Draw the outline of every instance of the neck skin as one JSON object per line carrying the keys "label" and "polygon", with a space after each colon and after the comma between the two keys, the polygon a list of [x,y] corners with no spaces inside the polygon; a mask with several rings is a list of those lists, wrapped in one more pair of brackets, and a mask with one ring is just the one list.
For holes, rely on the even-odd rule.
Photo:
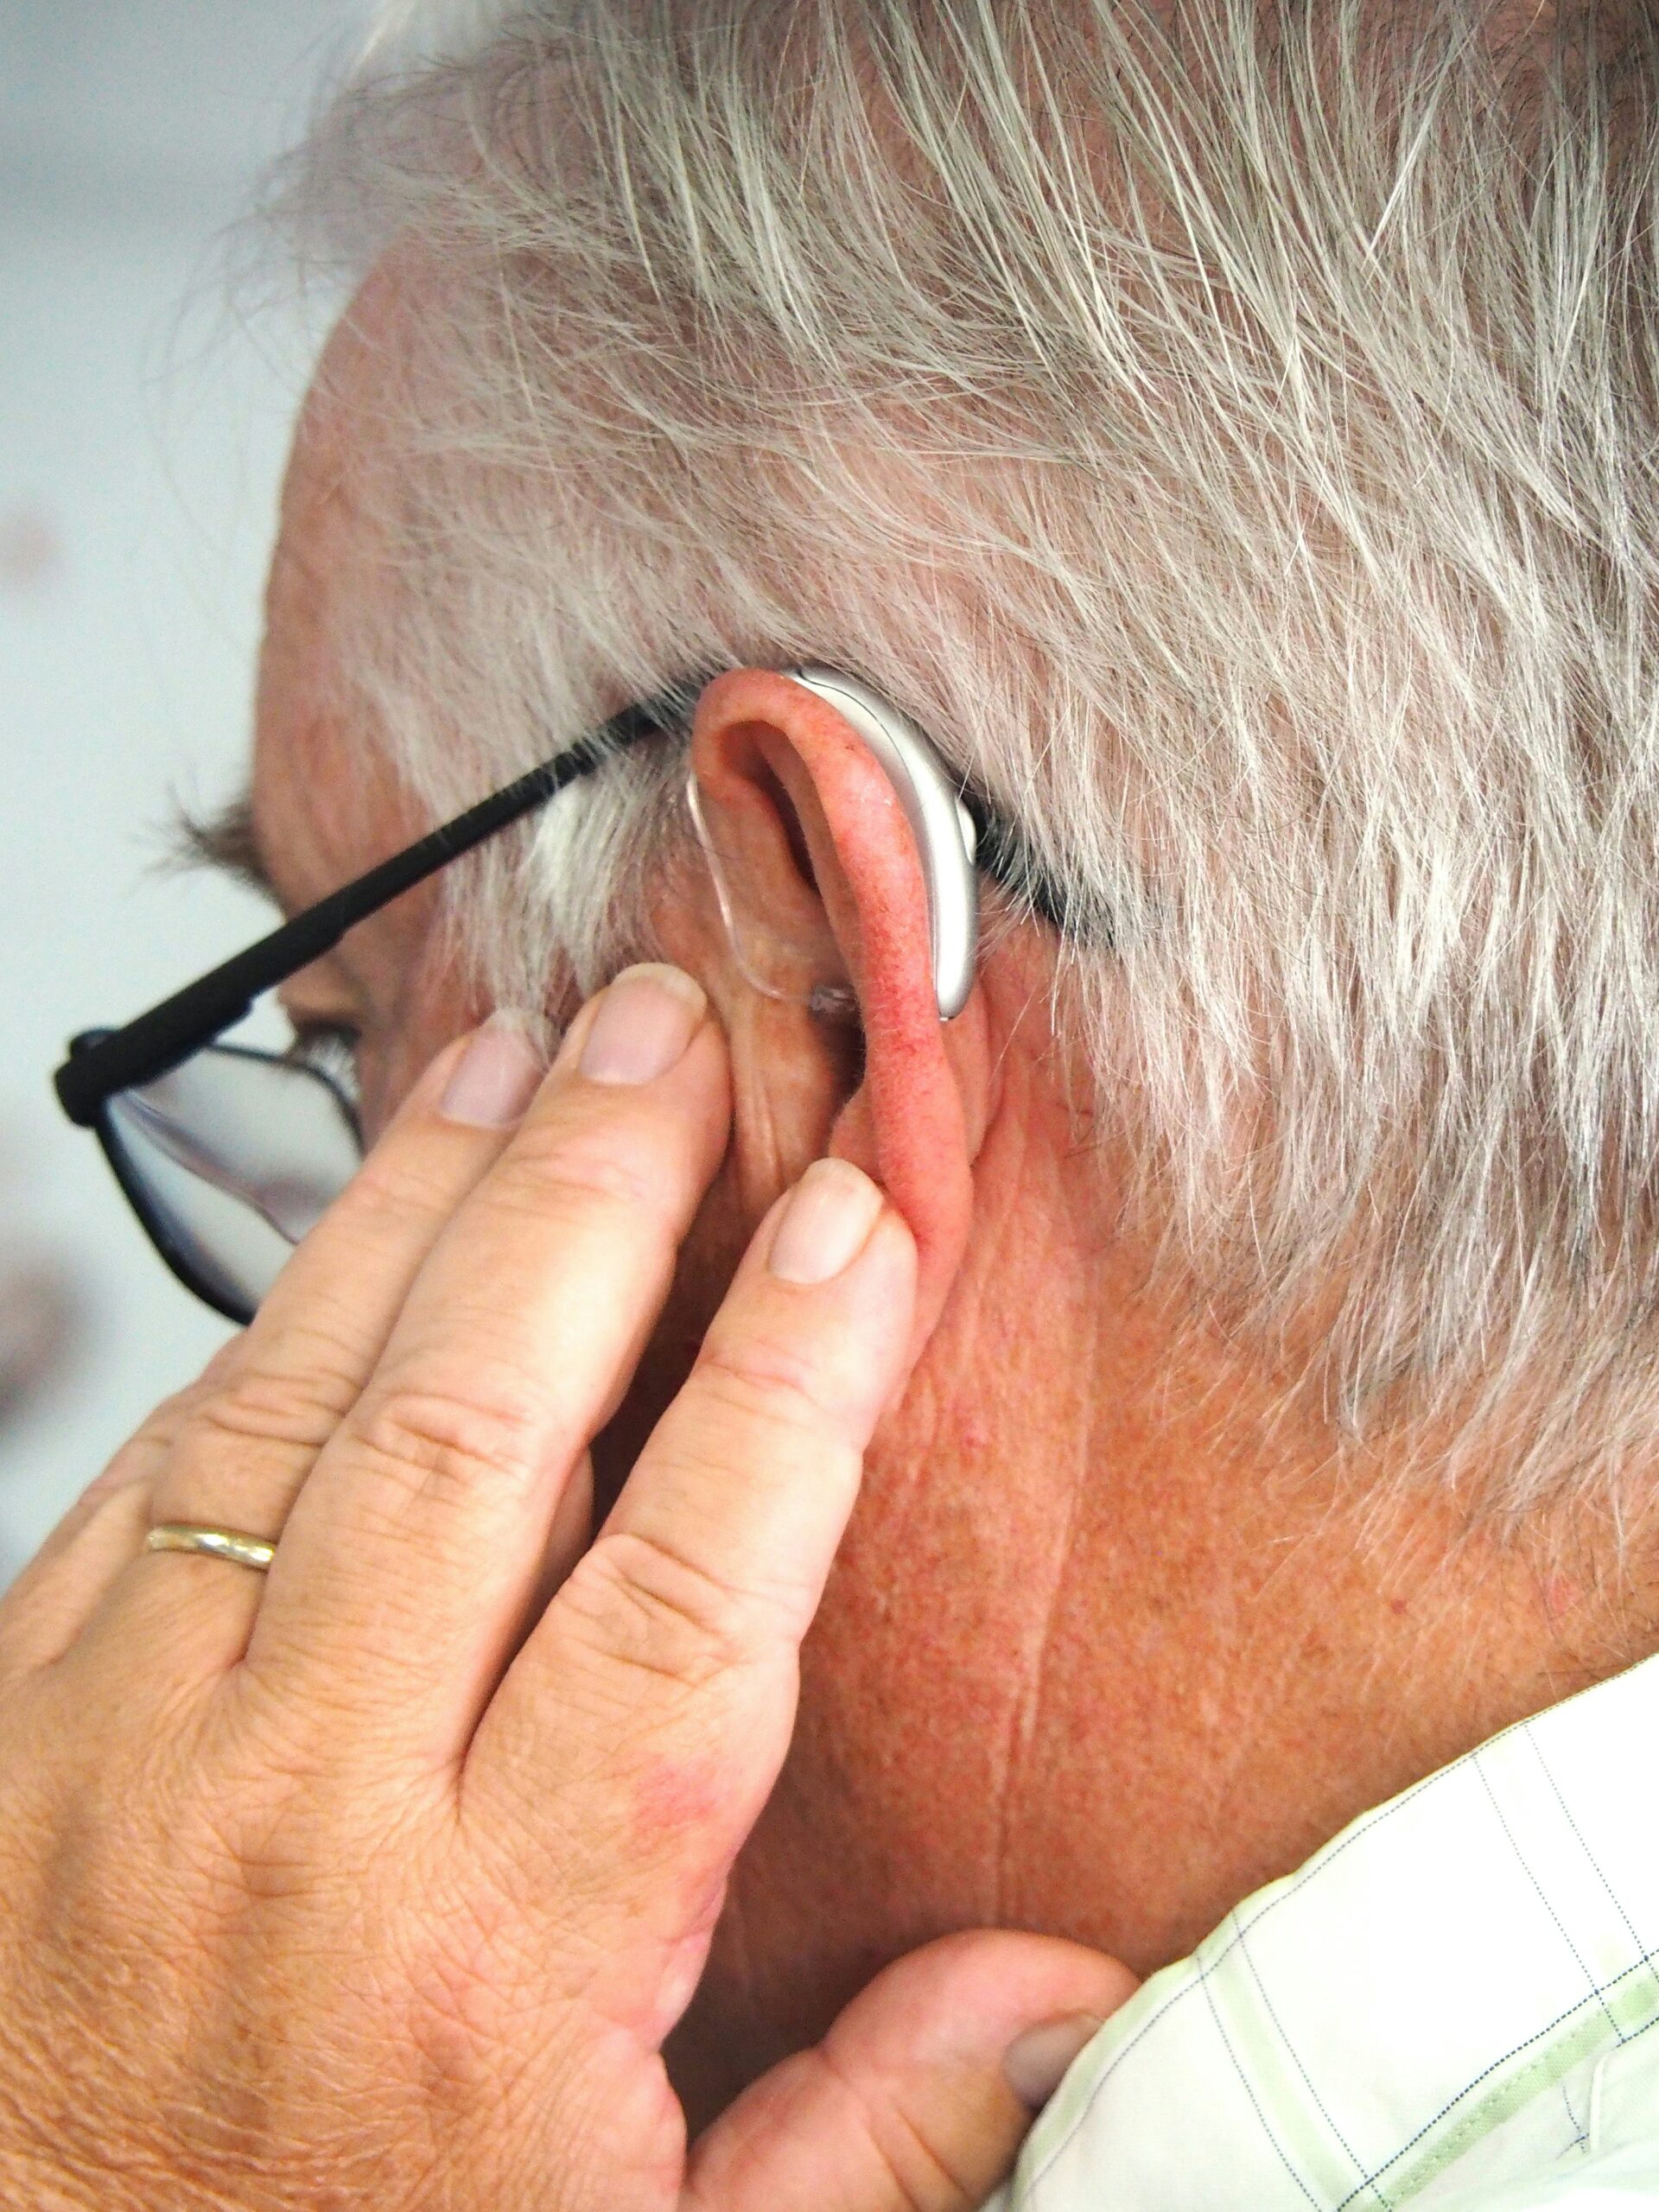
{"label": "neck skin", "polygon": [[[1471,1536],[1441,1501],[1421,1497],[1379,1512],[1375,1484],[1332,1479],[1329,1437],[1285,1422],[1281,1385],[1217,1336],[1174,1334],[1143,1291],[1148,1254],[1122,1236],[1116,1180],[1057,1084],[1039,976],[1004,953],[983,974],[998,1080],[976,1169],[973,1236],[939,1328],[870,1457],[861,1501],[804,1656],[800,1726],[785,1777],[736,1871],[709,1977],[676,2045],[677,2077],[695,2120],[707,2118],[782,2050],[807,2043],[885,1961],[949,1929],[996,1924],[1073,1936],[1147,1973],[1188,1951],[1241,1897],[1295,1866],[1353,1817],[1519,1719],[1644,1656],[1655,1643],[1649,1593],[1635,1579],[1550,1572],[1542,1550]],[[1573,1534],[1553,1529],[1548,1560],[1558,1562]]]}

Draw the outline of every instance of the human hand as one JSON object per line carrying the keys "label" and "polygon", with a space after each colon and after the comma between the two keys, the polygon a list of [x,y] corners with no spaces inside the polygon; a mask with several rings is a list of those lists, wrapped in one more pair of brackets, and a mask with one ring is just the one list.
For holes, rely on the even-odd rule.
{"label": "human hand", "polygon": [[[764,1222],[686,1382],[592,1541],[588,1445],[625,1391],[728,1136],[728,1065],[696,987],[663,970],[625,980],[582,1014],[544,1082],[512,1027],[496,1025],[442,1056],[244,1332],[132,1439],[0,1606],[0,2202],[48,2212],[446,2207],[446,2212],[865,2212],[972,2204],[1000,2178],[1031,2118],[1000,2064],[1020,2031],[1058,2015],[1104,2015],[1133,1986],[1127,1971],[1068,1943],[995,1933],[951,1938],[891,1967],[849,2009],[823,2046],[768,2075],[690,2151],[659,2049],[696,1984],[730,1866],[778,1775],[792,1726],[798,1650],[858,1485],[862,1452],[906,1357],[915,1254],[905,1224],[855,1168],[822,1165]],[[149,1528],[184,1521],[281,1537],[270,1573],[143,1548]]]}

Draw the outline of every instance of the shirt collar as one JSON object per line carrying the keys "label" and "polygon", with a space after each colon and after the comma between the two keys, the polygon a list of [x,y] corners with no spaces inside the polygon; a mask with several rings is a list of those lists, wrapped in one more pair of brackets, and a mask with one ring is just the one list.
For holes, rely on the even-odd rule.
{"label": "shirt collar", "polygon": [[1023,2212],[1111,2204],[1115,2212],[1211,2212],[1222,2204],[1262,2212],[1376,2212],[1411,2196],[1542,2094],[1557,2099],[1567,2075],[1659,2018],[1659,1656],[1516,1726],[1356,1821],[1294,1873],[1251,1895],[1189,1957],[1153,1977],[1088,2046],[1027,2140],[1010,2195]]}

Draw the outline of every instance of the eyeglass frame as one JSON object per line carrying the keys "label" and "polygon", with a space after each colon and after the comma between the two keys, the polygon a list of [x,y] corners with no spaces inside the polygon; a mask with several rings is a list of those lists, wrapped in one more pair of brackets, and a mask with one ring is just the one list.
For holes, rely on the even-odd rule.
{"label": "eyeglass frame", "polygon": [[[154,1083],[208,1046],[233,1051],[219,1041],[252,1009],[254,1001],[330,952],[347,931],[496,834],[532,813],[573,783],[596,772],[646,737],[681,731],[709,676],[683,678],[649,698],[632,702],[555,755],[359,875],[118,1028],[86,1030],[73,1037],[53,1080],[59,1103],[72,1124],[94,1129],[121,1188],[165,1264],[199,1297],[232,1319],[240,1319],[187,1271],[134,1187],[118,1145],[105,1134],[105,1110],[119,1094]],[[1016,833],[997,818],[982,795],[964,783],[957,791],[976,829],[976,864],[1014,892],[1034,913],[1064,929],[1065,904]]]}

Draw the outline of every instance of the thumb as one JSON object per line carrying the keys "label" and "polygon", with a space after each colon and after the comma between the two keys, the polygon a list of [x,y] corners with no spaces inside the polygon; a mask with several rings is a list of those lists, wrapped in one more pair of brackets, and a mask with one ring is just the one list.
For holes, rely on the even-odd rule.
{"label": "thumb", "polygon": [[1099,2023],[1135,1990],[1136,1979],[1123,1965],[1067,1941],[1001,1931],[982,1931],[943,1938],[887,1967],[843,2012],[820,2045],[785,2061],[753,2084],[700,2139],[690,2157],[681,2212],[965,2212],[982,2204],[1007,2174],[1038,2108]]}

